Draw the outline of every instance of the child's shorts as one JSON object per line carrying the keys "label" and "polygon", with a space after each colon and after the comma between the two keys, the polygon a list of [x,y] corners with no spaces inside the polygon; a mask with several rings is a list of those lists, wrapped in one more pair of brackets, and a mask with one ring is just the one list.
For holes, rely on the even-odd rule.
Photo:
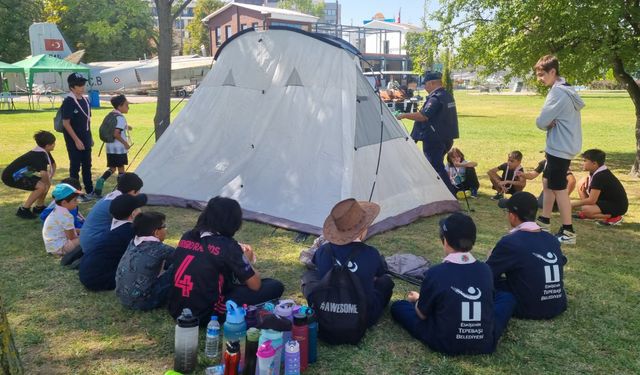
{"label": "child's shorts", "polygon": [[18,189],[29,191],[35,191],[37,183],[41,180],[41,177],[35,176],[24,176],[16,180],[9,178],[3,181],[7,186]]}
{"label": "child's shorts", "polygon": [[122,167],[126,165],[128,165],[128,154],[111,154],[107,153],[107,166],[110,167]]}

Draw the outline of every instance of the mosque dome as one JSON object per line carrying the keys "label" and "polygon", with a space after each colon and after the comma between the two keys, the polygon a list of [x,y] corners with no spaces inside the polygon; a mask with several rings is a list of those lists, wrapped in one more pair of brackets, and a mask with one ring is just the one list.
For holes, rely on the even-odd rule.
{"label": "mosque dome", "polygon": [[383,20],[385,19],[384,15],[380,12],[376,13],[372,18],[372,19],[377,20]]}

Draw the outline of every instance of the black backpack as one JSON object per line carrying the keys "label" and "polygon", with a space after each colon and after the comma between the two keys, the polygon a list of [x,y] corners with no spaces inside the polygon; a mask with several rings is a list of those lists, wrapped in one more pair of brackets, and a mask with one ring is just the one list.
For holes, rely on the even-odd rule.
{"label": "black backpack", "polygon": [[334,266],[320,281],[309,297],[309,303],[316,313],[319,327],[319,337],[324,341],[330,344],[358,344],[365,334],[368,325],[367,300],[360,281],[357,275],[348,269],[349,262],[354,259],[358,252],[353,250],[346,262],[341,265],[336,260],[331,244],[329,244],[328,251],[332,258]]}

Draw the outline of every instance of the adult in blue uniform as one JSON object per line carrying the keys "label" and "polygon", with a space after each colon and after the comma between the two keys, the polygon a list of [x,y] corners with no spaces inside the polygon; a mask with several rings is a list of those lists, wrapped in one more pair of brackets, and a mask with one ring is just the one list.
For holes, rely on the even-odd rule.
{"label": "adult in blue uniform", "polygon": [[425,90],[430,93],[420,111],[413,113],[402,113],[397,116],[398,120],[407,119],[415,121],[411,136],[415,142],[422,141],[424,154],[441,179],[453,194],[455,190],[445,169],[444,158],[453,145],[453,140],[459,137],[457,113],[454,97],[442,87],[442,73],[427,71],[424,77]]}

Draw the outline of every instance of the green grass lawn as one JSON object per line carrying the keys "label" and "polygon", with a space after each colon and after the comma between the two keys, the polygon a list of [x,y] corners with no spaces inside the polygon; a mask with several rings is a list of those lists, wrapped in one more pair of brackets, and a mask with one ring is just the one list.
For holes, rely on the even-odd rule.
{"label": "green grass lawn", "polygon": [[[627,176],[635,153],[633,105],[626,94],[584,93],[583,97],[587,105],[583,112],[584,148],[599,147],[607,152],[608,164],[627,189],[631,205],[622,227],[602,228],[591,222],[577,222],[578,244],[563,249],[569,260],[565,270],[565,284],[569,299],[569,309],[554,321],[512,320],[494,355],[446,357],[431,351],[413,339],[392,321],[387,309],[379,324],[369,331],[361,344],[354,347],[319,347],[319,361],[308,369],[307,374],[634,374],[640,373],[640,255],[640,182]],[[78,281],[76,272],[62,269],[56,260],[45,253],[39,222],[20,220],[13,215],[27,194],[0,185],[0,238],[2,257],[0,264],[0,289],[27,374],[160,374],[172,367],[174,323],[164,309],[146,313],[128,311],[122,308],[112,292],[88,293]],[[536,96],[480,95],[456,91],[462,137],[456,143],[470,160],[477,161],[482,186],[480,198],[471,202],[479,232],[475,253],[482,260],[508,228],[504,213],[489,198],[492,193],[485,171],[505,161],[509,151],[517,149],[524,153],[524,166],[531,170],[543,156],[545,136],[533,124],[545,98]],[[237,236],[238,240],[252,244],[259,259],[257,267],[265,276],[278,278],[286,284],[285,295],[303,302],[298,280],[304,269],[297,259],[301,248],[311,245],[311,238],[304,244],[294,243],[295,233],[247,221]],[[34,112],[0,112],[0,169],[33,147],[32,134],[39,129],[52,129],[53,110]],[[368,241],[386,255],[409,252],[425,256],[437,264],[443,257],[437,234],[437,216],[374,237]],[[155,104],[132,104],[128,120],[134,127],[131,159],[151,132]],[[194,226],[198,211],[159,207],[154,208],[167,214],[169,230],[168,244],[175,246],[182,232]],[[68,161],[61,134],[57,134],[58,142],[54,155],[59,165],[58,180],[67,175]],[[106,167],[105,156],[98,157],[95,147],[93,173],[96,179]],[[397,280],[393,299],[401,299],[411,286]],[[108,109],[94,110],[94,130]],[[533,180],[526,189],[536,194],[541,190],[540,180]],[[577,158],[572,166],[578,178],[585,175]],[[81,209],[86,215],[91,205],[82,205]],[[151,148],[150,143],[141,153],[141,158]],[[113,188],[112,178],[104,190]],[[197,372],[203,373],[204,361]]]}

